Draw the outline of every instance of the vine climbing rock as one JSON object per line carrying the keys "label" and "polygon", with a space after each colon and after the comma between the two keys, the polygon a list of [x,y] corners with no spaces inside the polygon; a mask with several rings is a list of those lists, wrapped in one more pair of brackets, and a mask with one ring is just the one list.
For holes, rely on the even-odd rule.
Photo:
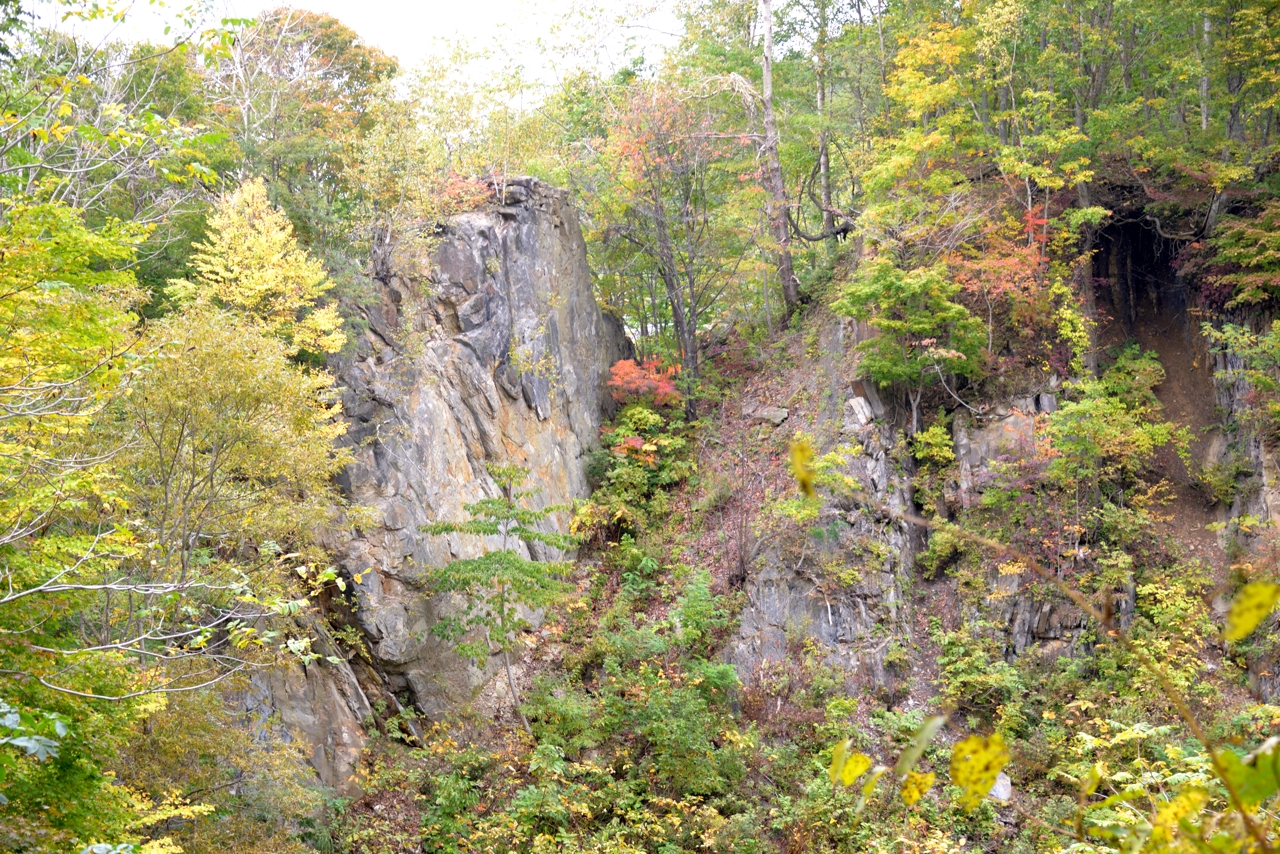
{"label": "vine climbing rock", "polygon": [[[486,466],[513,463],[526,468],[543,504],[564,504],[589,494],[584,457],[597,443],[602,420],[613,404],[606,385],[611,364],[634,355],[620,323],[595,303],[580,225],[566,193],[528,178],[509,181],[500,201],[447,222],[437,242],[389,271],[380,283],[354,354],[337,362],[348,442],[356,458],[339,480],[351,503],[369,509],[374,520],[349,537],[333,533],[329,545],[338,555],[347,593],[333,602],[334,617],[357,631],[369,658],[348,650],[349,664],[317,666],[353,669],[371,704],[408,702],[431,717],[470,701],[496,670],[460,659],[428,630],[453,604],[426,594],[421,583],[424,569],[480,554],[486,544],[470,535],[428,536],[419,529],[430,522],[464,520],[463,505],[497,493]],[[276,699],[337,696],[332,690],[286,691],[284,681]],[[564,531],[567,513],[557,513],[550,522]],[[333,767],[329,773],[336,779],[349,769]]]}

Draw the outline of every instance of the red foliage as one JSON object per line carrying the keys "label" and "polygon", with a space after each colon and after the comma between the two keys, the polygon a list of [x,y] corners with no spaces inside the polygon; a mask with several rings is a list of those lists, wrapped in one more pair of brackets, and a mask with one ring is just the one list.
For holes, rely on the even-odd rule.
{"label": "red foliage", "polygon": [[490,184],[479,179],[450,172],[443,180],[438,189],[438,193],[442,201],[442,208],[446,214],[472,211],[493,200],[494,190]]}
{"label": "red foliage", "polygon": [[1023,218],[1024,223],[1023,232],[1039,243],[1046,243],[1049,237],[1043,228],[1050,222],[1046,217],[1040,216],[1037,212],[1048,214],[1042,207],[1027,211]]}
{"label": "red foliage", "polygon": [[623,403],[646,399],[658,406],[670,406],[679,404],[684,399],[675,384],[680,366],[662,367],[660,360],[650,359],[638,365],[635,360],[626,359],[615,363],[611,368],[608,384],[616,401]]}
{"label": "red foliage", "polygon": [[1029,245],[993,233],[988,235],[980,255],[973,257],[956,256],[952,260],[952,269],[956,279],[966,292],[982,298],[989,303],[1007,301],[1022,303],[1033,301],[1042,289],[1043,279],[1047,265],[1040,245]]}
{"label": "red foliage", "polygon": [[644,439],[638,436],[629,436],[621,439],[613,446],[612,451],[620,456],[629,457],[643,465],[651,467],[656,463],[656,453],[650,444],[647,448]]}

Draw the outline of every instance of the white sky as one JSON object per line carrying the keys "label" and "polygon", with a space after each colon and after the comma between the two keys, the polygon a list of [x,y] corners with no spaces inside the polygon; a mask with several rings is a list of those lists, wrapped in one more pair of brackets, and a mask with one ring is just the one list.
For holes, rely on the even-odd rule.
{"label": "white sky", "polygon": [[[535,48],[538,41],[552,45],[586,41],[597,65],[610,66],[641,50],[653,61],[664,45],[672,43],[677,25],[670,0],[416,0],[210,0],[211,18],[250,18],[265,10],[286,6],[330,14],[356,31],[365,41],[398,58],[402,68],[409,68],[441,49],[441,43],[463,38],[473,47],[510,55],[536,79],[554,80],[560,60],[551,59]],[[96,39],[168,41],[163,28],[175,19],[154,0],[116,0],[129,8],[123,24],[68,22],[59,26]],[[36,12],[42,22],[54,23],[62,10],[44,3]],[[188,0],[168,0],[169,8],[181,8]]]}

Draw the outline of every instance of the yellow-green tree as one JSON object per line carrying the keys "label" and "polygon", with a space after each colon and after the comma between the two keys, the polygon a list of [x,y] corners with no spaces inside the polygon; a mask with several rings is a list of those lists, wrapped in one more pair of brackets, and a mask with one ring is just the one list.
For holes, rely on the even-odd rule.
{"label": "yellow-green tree", "polygon": [[0,850],[77,851],[90,842],[162,842],[170,823],[192,822],[210,810],[193,785],[179,794],[144,777],[119,781],[106,772],[140,718],[160,712],[165,695],[200,688],[291,653],[309,655],[305,634],[289,619],[306,601],[298,579],[325,575],[313,532],[327,522],[337,501],[331,478],[347,459],[333,445],[342,427],[333,420],[332,376],[294,363],[295,348],[243,314],[196,304],[152,324],[139,342],[128,309],[142,296],[129,269],[145,230],[114,224],[96,232],[86,228],[80,212],[57,204],[13,204],[0,225],[0,672]]}
{"label": "yellow-green tree", "polygon": [[256,177],[222,198],[209,219],[207,240],[197,244],[191,260],[192,274],[188,279],[171,281],[168,292],[176,301],[211,304],[241,314],[287,344],[294,353],[303,350],[322,355],[339,351],[345,342],[340,316],[334,304],[319,304],[333,285],[322,265],[298,245],[289,219],[268,200],[265,182]]}

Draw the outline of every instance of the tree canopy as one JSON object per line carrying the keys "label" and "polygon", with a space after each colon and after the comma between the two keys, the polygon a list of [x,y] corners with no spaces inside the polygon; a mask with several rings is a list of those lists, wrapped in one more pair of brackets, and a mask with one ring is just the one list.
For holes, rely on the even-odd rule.
{"label": "tree canopy", "polygon": [[[333,851],[760,851],[1267,852],[1277,848],[1276,629],[1275,447],[1280,428],[1280,5],[1274,0],[686,0],[661,44],[631,37],[653,23],[639,7],[575,5],[537,44],[556,72],[543,76],[507,61],[515,34],[447,45],[409,69],[331,15],[286,7],[206,25],[201,6],[166,11],[172,28],[154,43],[88,39],[0,0],[0,849],[18,852]],[[481,207],[509,217],[521,174],[566,187],[582,223],[595,297],[636,343],[601,386],[611,417],[579,461],[594,492],[575,508],[544,507],[510,458],[489,469],[488,496],[416,533],[465,540],[479,555],[423,569],[412,595],[453,602],[434,623],[394,629],[439,638],[482,669],[499,653],[517,729],[466,714],[422,728],[420,687],[378,658],[349,615],[361,606],[334,539],[389,523],[347,503],[338,482],[350,459],[334,371],[353,357],[388,282],[405,282],[431,336],[453,329],[436,302],[432,249],[452,215]],[[244,699],[270,667],[319,665],[330,652],[377,688],[364,798],[344,805],[320,795],[300,768],[300,747]],[[134,14],[111,4],[58,0],[54,18],[96,23]],[[393,334],[396,359],[420,355]]]}

